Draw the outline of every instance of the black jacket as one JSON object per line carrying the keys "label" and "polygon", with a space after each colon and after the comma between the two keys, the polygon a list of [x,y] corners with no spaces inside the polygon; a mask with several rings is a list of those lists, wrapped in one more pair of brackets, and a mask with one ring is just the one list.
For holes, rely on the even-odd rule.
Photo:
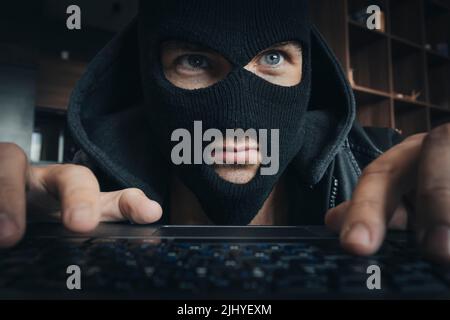
{"label": "black jacket", "polygon": [[[137,34],[137,24],[133,22],[104,48],[94,59],[72,93],[68,114],[68,123],[70,131],[81,150],[75,157],[74,162],[85,165],[92,169],[99,180],[102,191],[109,191],[132,187],[140,188],[151,198],[166,206],[170,173],[168,162],[149,141],[149,132],[144,110],[140,77]],[[318,32],[313,29],[311,50],[312,62],[312,88],[311,99],[305,129],[307,138],[301,150],[287,170],[292,198],[296,199],[293,213],[290,223],[295,224],[322,224],[326,210],[350,198],[362,169],[390,147],[400,141],[400,137],[392,129],[362,128],[355,122],[355,101],[352,91],[336,58]],[[163,215],[161,223],[167,223],[167,215]]]}

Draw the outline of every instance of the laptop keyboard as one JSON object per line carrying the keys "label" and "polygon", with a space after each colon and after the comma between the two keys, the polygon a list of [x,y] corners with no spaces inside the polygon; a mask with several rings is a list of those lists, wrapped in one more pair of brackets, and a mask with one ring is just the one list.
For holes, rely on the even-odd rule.
{"label": "laptop keyboard", "polygon": [[[352,295],[420,294],[430,296],[443,294],[450,296],[450,269],[433,265],[414,254],[414,249],[407,246],[405,242],[388,242],[377,255],[366,258],[348,255],[342,251],[335,240],[305,240],[301,242],[244,242],[245,240],[228,242],[137,239],[98,239],[92,238],[71,240],[41,239],[26,240],[13,249],[0,251],[0,293],[6,294],[12,290],[27,292],[67,292],[66,281],[69,276],[66,272],[68,265],[78,265],[81,271],[82,292],[99,293],[140,294],[159,297],[178,295],[212,297],[223,294],[230,298],[244,296],[267,295],[277,297],[300,297],[334,293],[339,296]],[[369,290],[366,284],[368,277],[367,268],[372,265],[380,266],[381,275],[381,290]]]}

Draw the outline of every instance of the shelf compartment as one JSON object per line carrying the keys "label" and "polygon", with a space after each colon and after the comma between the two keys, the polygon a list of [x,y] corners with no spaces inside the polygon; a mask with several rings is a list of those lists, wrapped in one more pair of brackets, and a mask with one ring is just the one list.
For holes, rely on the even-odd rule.
{"label": "shelf compartment", "polygon": [[450,57],[450,29],[449,25],[450,17],[450,9],[439,3],[439,2],[427,0],[429,1],[425,1],[425,31],[426,39],[425,41],[428,49],[438,54],[448,58]]}
{"label": "shelf compartment", "polygon": [[[316,0],[314,1],[310,1],[310,13],[312,19],[329,45],[332,49],[345,69],[347,69],[346,61],[347,53],[347,48],[344,44],[343,38],[347,30],[346,7],[345,1],[327,0]],[[332,11],[335,14],[325,14]]]}
{"label": "shelf compartment", "polygon": [[450,123],[450,110],[443,110],[436,108],[431,107],[433,108],[430,108],[430,116],[431,128],[435,128],[441,125],[445,124]]}
{"label": "shelf compartment", "polygon": [[429,130],[428,119],[428,108],[420,105],[403,101],[395,100],[394,102],[395,128],[399,130],[404,136],[409,136],[418,133],[426,132]]}
{"label": "shelf compartment", "polygon": [[372,5],[378,5],[383,13],[382,19],[383,19],[382,23],[384,24],[384,30],[379,32],[389,32],[388,17],[388,0],[348,0],[348,19],[353,23],[361,26],[367,29],[366,24],[368,16],[366,13],[368,7]]}
{"label": "shelf compartment", "polygon": [[370,93],[366,91],[355,89],[354,92],[356,101],[357,111],[357,117],[358,121],[362,126],[375,127],[392,127],[391,104],[390,100],[387,96]]}
{"label": "shelf compartment", "polygon": [[389,82],[389,67],[388,40],[387,36],[379,32],[375,32],[350,24],[349,27],[350,66],[354,85],[370,88],[376,90],[388,92],[390,87]]}
{"label": "shelf compartment", "polygon": [[429,94],[429,98],[431,104],[442,108],[446,108],[450,110],[450,61],[440,57],[431,54],[427,54],[428,80]]}
{"label": "shelf compartment", "polygon": [[389,0],[390,23],[391,33],[396,36],[406,39],[420,45],[423,45],[423,36],[422,23],[423,19],[422,10],[422,5],[421,0]]}
{"label": "shelf compartment", "polygon": [[392,43],[392,59],[394,96],[398,98],[400,94],[407,99],[415,93],[420,93],[417,98],[418,101],[426,102],[425,77],[424,54],[422,50],[399,41],[393,40]]}

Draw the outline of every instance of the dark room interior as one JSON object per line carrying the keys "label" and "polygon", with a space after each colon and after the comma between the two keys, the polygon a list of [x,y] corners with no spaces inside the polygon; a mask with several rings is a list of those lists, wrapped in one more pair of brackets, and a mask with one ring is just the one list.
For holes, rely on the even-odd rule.
{"label": "dark room interior", "polygon": [[[312,0],[311,11],[314,21],[338,57],[353,87],[357,103],[359,121],[362,125],[394,128],[406,136],[420,132],[425,132],[450,120],[450,59],[448,47],[450,42],[450,10],[448,2],[435,0],[379,0],[375,1],[355,0]],[[80,1],[39,0],[31,2],[17,1],[4,3],[0,15],[0,47],[1,89],[0,102],[2,110],[0,137],[5,140],[12,139],[26,150],[34,162],[55,162],[70,161],[76,148],[65,130],[65,112],[71,92],[89,61],[116,33],[134,17],[138,6],[137,1]],[[383,30],[369,30],[358,22],[358,14],[369,2],[378,4],[383,10]],[[75,31],[64,29],[65,9],[71,3],[83,6],[83,29]],[[31,154],[31,141],[40,141],[40,149]],[[21,100],[10,103],[16,92],[21,92]],[[29,10],[19,10],[26,5]],[[411,24],[412,19],[419,23]]]}

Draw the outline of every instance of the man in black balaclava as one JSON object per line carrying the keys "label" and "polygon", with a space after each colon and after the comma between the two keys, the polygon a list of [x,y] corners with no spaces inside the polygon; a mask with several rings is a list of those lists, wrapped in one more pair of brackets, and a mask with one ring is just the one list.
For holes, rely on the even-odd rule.
{"label": "man in black balaclava", "polygon": [[[75,160],[76,164],[39,167],[28,166],[22,151],[13,145],[0,145],[0,199],[0,246],[14,245],[24,233],[26,205],[34,211],[60,211],[64,225],[72,230],[82,232],[92,230],[101,221],[130,220],[135,223],[212,224],[240,225],[253,224],[326,224],[341,235],[341,241],[345,248],[355,253],[366,255],[375,252],[383,241],[387,227],[414,228],[419,242],[432,257],[450,261],[450,129],[448,125],[402,141],[389,129],[361,128],[355,121],[355,104],[352,91],[334,55],[309,20],[306,0],[267,1],[263,0],[199,0],[183,1],[169,0],[159,4],[142,1],[138,17],[96,56],[73,92],[68,113],[68,126],[81,149]],[[228,137],[227,131],[241,129],[244,134]]]}
{"label": "man in black balaclava", "polygon": [[[305,2],[295,0],[287,1],[282,5],[272,1],[246,1],[233,0],[216,3],[210,1],[166,2],[157,8],[144,0],[139,21],[139,40],[141,51],[143,90],[153,135],[165,151],[170,162],[170,152],[176,144],[170,144],[172,132],[178,128],[185,128],[194,136],[193,121],[202,121],[202,130],[217,129],[225,135],[226,129],[279,129],[279,167],[276,173],[265,175],[259,169],[258,163],[250,167],[229,165],[185,164],[175,167],[176,174],[196,196],[205,212],[215,224],[248,224],[255,217],[287,166],[299,151],[305,134],[303,123],[309,101],[311,80],[310,45],[310,29]],[[238,148],[245,157],[245,150],[249,154],[253,151],[246,148],[244,139],[234,142],[229,139],[221,148],[226,148],[222,159],[239,155]],[[241,181],[250,169],[254,175],[248,180]],[[240,183],[230,178],[231,173],[239,178]],[[257,153],[257,141],[247,141],[253,144]],[[291,82],[287,80],[293,72],[295,76]],[[283,78],[288,84],[277,84]]]}

